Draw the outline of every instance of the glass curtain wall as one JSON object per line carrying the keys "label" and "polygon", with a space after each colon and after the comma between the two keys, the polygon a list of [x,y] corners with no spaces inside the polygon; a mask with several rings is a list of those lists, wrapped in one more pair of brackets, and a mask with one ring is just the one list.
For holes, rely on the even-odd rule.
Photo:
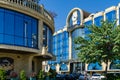
{"label": "glass curtain wall", "polygon": [[94,24],[99,27],[100,25],[101,27],[101,21],[103,20],[103,16],[99,16],[99,17],[94,18]]}
{"label": "glass curtain wall", "polygon": [[63,39],[62,44],[62,49],[61,58],[63,59],[60,59],[64,61],[68,60],[68,54],[69,56],[68,49],[69,45],[68,47],[69,44],[68,39],[69,39],[68,34],[68,32],[66,31],[62,33],[62,41]]}
{"label": "glass curtain wall", "polygon": [[81,46],[74,43],[74,39],[80,36],[84,37],[84,29],[82,28],[78,28],[73,31],[72,32],[72,59],[77,59],[78,57],[77,58],[77,53],[80,51],[74,49],[78,46]]}
{"label": "glass curtain wall", "polygon": [[111,21],[117,20],[116,19],[116,10],[112,10],[114,11],[111,11],[105,14],[106,16],[106,20]]}
{"label": "glass curtain wall", "polygon": [[83,37],[86,39],[90,39],[86,36],[89,34],[90,34],[90,30],[86,27],[92,25],[92,20],[90,20],[84,23],[85,26],[84,31],[85,36]]}
{"label": "glass curtain wall", "polygon": [[0,8],[0,44],[5,44],[10,45],[21,46],[33,48],[38,48],[38,44],[37,46],[38,42],[38,20],[34,18],[18,12],[2,8]]}
{"label": "glass curtain wall", "polygon": [[[68,53],[69,55],[68,50],[68,38],[69,40],[68,36],[68,32],[66,31],[59,33],[53,36],[53,53],[56,57],[56,61],[48,61],[49,66],[50,65],[61,64],[62,62],[65,63],[63,62],[68,60]],[[64,68],[63,66],[60,70],[64,69]]]}
{"label": "glass curtain wall", "polygon": [[[89,63],[88,68],[86,69],[91,70],[101,70],[102,68],[101,63],[100,65],[97,61],[96,63]],[[100,26],[101,20],[104,18],[101,16],[94,18],[94,23],[96,26]],[[91,33],[89,29],[87,27],[84,28],[85,32],[85,39],[89,39],[88,40],[90,39],[86,36]],[[93,24],[92,21],[93,20],[90,20],[84,23],[85,25],[86,26],[91,26]]]}
{"label": "glass curtain wall", "polygon": [[43,36],[45,39],[43,41],[43,45],[48,47],[48,52],[51,53],[52,53],[52,42],[53,40],[52,31],[49,27],[49,26],[44,23],[44,27]]}

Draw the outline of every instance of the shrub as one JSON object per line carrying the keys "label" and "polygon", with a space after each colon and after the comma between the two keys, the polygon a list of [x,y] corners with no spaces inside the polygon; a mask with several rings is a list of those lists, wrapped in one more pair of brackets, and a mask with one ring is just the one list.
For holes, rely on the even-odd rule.
{"label": "shrub", "polygon": [[45,79],[44,78],[44,72],[41,70],[40,70],[38,75],[38,79],[41,80]]}
{"label": "shrub", "polygon": [[120,80],[120,73],[108,73],[107,76],[107,80]]}
{"label": "shrub", "polygon": [[0,80],[6,80],[6,77],[5,70],[1,69],[0,70]]}
{"label": "shrub", "polygon": [[20,80],[26,80],[26,75],[24,70],[23,69],[20,73]]}

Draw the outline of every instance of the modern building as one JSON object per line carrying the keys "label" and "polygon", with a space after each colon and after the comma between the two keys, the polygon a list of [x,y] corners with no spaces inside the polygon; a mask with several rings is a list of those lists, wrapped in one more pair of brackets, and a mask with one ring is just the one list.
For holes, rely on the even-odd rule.
{"label": "modern building", "polygon": [[[54,33],[53,38],[53,52],[56,56],[56,61],[48,61],[48,63],[46,69],[50,70],[48,69],[50,68],[55,69],[58,73],[65,72],[69,73],[74,72],[81,72],[85,71],[90,72],[101,72],[105,71],[105,63],[99,64],[98,62],[94,63],[84,64],[86,63],[81,63],[80,59],[77,56],[77,55],[79,51],[75,50],[75,47],[80,46],[75,44],[74,43],[74,39],[79,36],[81,36],[85,38],[88,38],[85,36],[91,32],[85,27],[85,25],[89,25],[94,24],[98,26],[102,25],[101,24],[101,20],[107,20],[112,21],[117,20],[117,25],[119,25],[120,23],[120,4],[117,6],[113,6],[109,8],[105,9],[105,11],[102,11],[95,13],[90,14],[90,13],[84,11],[79,8],[73,8],[69,13],[66,20],[66,24],[64,28]],[[120,65],[120,60],[115,60],[117,61],[109,62],[108,72],[120,72],[120,66],[116,66],[116,65]],[[66,37],[63,36],[66,34]],[[64,47],[65,46],[67,47]]]}
{"label": "modern building", "polygon": [[59,73],[66,73],[79,72],[84,70],[85,68],[85,64],[81,63],[78,58],[77,56],[77,52],[79,52],[75,50],[75,46],[76,46],[74,43],[74,38],[78,37],[79,36],[83,36],[84,38],[84,31],[83,24],[83,20],[89,16],[91,14],[89,13],[84,11],[78,8],[73,8],[75,9],[72,9],[68,15],[66,20],[66,24],[64,28],[54,33],[53,38],[53,52],[55,56],[56,54],[56,61],[48,61],[48,64],[46,64],[46,71],[50,69],[50,68],[55,69],[57,69],[55,70]]}
{"label": "modern building", "polygon": [[26,73],[29,74],[33,71],[37,72],[41,69],[44,68],[44,64],[42,67],[42,62],[46,60],[54,59],[55,57],[52,53],[52,39],[54,31],[54,21],[52,16],[45,10],[43,6],[38,4],[39,0],[0,0],[0,68],[1,68],[7,71],[8,75],[9,75],[10,72],[14,70],[14,71],[18,73],[22,70],[25,70]]}

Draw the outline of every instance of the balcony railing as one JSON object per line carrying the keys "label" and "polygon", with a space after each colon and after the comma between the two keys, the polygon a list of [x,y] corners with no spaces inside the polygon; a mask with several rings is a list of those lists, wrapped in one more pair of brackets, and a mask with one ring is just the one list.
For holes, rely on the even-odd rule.
{"label": "balcony railing", "polygon": [[0,3],[5,3],[14,5],[21,6],[31,9],[39,13],[40,14],[44,15],[44,16],[50,20],[54,21],[53,20],[53,17],[43,8],[44,7],[35,2],[28,0],[0,0]]}

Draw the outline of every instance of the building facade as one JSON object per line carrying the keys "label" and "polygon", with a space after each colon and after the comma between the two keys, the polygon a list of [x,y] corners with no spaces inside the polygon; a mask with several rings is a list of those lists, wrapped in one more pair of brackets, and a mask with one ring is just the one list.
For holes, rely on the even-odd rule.
{"label": "building facade", "polygon": [[50,14],[45,10],[43,6],[38,4],[38,0],[0,0],[0,68],[1,68],[7,71],[8,76],[12,70],[18,73],[22,70],[26,70],[24,71],[28,74],[27,75],[34,71],[37,72],[44,67],[44,65],[42,66],[43,63],[42,62],[46,60],[54,59],[54,55],[52,53],[52,39],[54,31],[54,21]]}
{"label": "building facade", "polygon": [[[49,61],[48,60],[47,69],[51,68],[55,69],[58,73],[65,72],[71,73],[74,72],[81,72],[85,71],[90,72],[101,72],[105,71],[105,63],[103,63],[99,64],[98,62],[94,63],[92,63],[86,64],[81,62],[77,55],[79,51],[75,50],[75,47],[80,46],[75,44],[74,43],[74,39],[79,36],[83,37],[87,39],[87,36],[85,36],[91,32],[84,26],[88,25],[87,26],[94,24],[98,26],[102,25],[101,24],[101,20],[107,20],[112,21],[117,20],[117,24],[115,25],[119,25],[120,23],[120,4],[117,6],[113,6],[109,8],[105,9],[105,11],[101,11],[97,13],[91,13],[93,14],[84,11],[79,8],[73,8],[69,13],[66,20],[66,24],[64,28],[54,33],[53,43],[54,49],[53,47],[53,52],[56,56],[56,61]],[[120,66],[116,66],[119,65],[120,65],[120,60],[116,60],[116,61],[109,62],[108,72],[120,72]],[[67,48],[65,48],[62,46],[61,45],[66,45],[68,44],[67,50],[68,50],[66,55],[66,52],[63,50]],[[65,33],[65,32],[67,33],[67,37],[63,39],[63,37],[59,35],[61,35]],[[65,40],[67,40],[69,41],[64,44]],[[61,70],[61,65],[63,68],[65,69]],[[57,40],[61,40],[59,41],[57,43]],[[63,63],[64,65],[63,67],[62,65]],[[61,39],[58,38],[62,37],[61,38]],[[66,58],[66,59],[63,58],[67,57]]]}

